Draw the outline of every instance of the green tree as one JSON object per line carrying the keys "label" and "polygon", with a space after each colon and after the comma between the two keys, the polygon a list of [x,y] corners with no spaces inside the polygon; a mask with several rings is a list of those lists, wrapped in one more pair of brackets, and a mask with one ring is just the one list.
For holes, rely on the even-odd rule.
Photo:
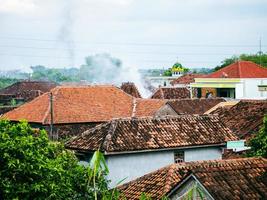
{"label": "green tree", "polygon": [[247,61],[251,61],[262,66],[267,67],[267,53],[259,54],[259,53],[257,54],[242,54],[239,56],[233,56],[229,58],[224,59],[221,63],[221,64],[214,68],[214,71],[216,71],[235,62],[239,60]]}
{"label": "green tree", "polygon": [[263,126],[262,127],[256,136],[249,141],[249,145],[251,148],[248,154],[250,156],[261,156],[265,158],[267,158],[267,114],[264,118],[263,122]]}
{"label": "green tree", "polygon": [[[38,131],[33,129],[25,122],[21,122],[16,124],[12,124],[8,121],[0,120],[0,199],[87,199],[99,199],[103,197],[111,197],[108,199],[114,199],[112,195],[116,192],[108,190],[108,182],[105,178],[107,171],[103,166],[103,157],[98,161],[94,160],[89,167],[78,165],[78,161],[72,151],[65,150],[64,146],[60,143],[49,141],[47,134],[44,130]],[[100,153],[95,157],[99,160]]]}

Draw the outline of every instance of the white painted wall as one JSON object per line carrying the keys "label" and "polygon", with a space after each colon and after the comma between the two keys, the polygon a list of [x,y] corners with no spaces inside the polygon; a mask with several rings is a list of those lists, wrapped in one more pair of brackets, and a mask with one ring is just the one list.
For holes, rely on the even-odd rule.
{"label": "white painted wall", "polygon": [[[161,151],[157,152],[150,152],[142,153],[126,154],[118,155],[106,156],[107,164],[109,168],[110,173],[108,177],[112,181],[110,186],[113,187],[121,180],[125,179],[124,183],[128,182],[136,178],[158,169],[167,165],[174,163],[174,151]],[[220,147],[206,147],[208,148],[185,149],[184,152],[186,162],[193,161],[220,159],[222,158],[222,151]]]}
{"label": "white painted wall", "polygon": [[205,148],[191,149],[187,149],[185,152],[185,162],[196,161],[207,160],[222,159],[222,149],[217,147],[208,147],[210,148]]}
{"label": "white painted wall", "polygon": [[107,164],[110,172],[108,178],[112,181],[110,186],[112,187],[116,186],[117,183],[122,180],[125,179],[124,183],[128,182],[136,178],[153,171],[170,164],[174,163],[174,156],[172,151],[163,151],[159,152],[151,152],[141,153],[129,154],[115,155],[106,157]]}
{"label": "white painted wall", "polygon": [[257,78],[259,79],[241,79],[241,83],[237,84],[236,85],[236,99],[260,99],[267,98],[267,92],[265,92],[259,91],[258,85],[266,85],[267,83],[267,79]]}

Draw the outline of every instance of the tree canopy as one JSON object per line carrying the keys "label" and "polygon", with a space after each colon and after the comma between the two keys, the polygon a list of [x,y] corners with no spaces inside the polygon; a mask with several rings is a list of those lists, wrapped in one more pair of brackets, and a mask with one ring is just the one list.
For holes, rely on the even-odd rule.
{"label": "tree canopy", "polygon": [[264,118],[263,122],[263,126],[262,127],[256,136],[249,141],[249,145],[251,148],[249,152],[249,156],[261,156],[265,158],[267,158],[267,114]]}
{"label": "tree canopy", "polygon": [[57,142],[49,141],[47,134],[44,130],[38,131],[31,128],[28,123],[22,122],[15,124],[1,120],[0,125],[0,199],[88,199],[95,199],[95,197],[106,197],[112,195],[108,188],[108,182],[105,178],[105,174],[107,173],[107,169],[102,167],[103,158],[100,153],[96,154],[93,162],[89,168],[78,164],[78,161],[73,152],[65,149],[63,145]]}

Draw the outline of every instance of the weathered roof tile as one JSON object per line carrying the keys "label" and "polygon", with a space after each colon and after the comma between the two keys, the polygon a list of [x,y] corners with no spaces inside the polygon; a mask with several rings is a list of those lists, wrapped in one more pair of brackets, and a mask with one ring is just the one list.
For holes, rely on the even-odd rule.
{"label": "weathered roof tile", "polygon": [[215,199],[229,199],[227,200],[236,199],[265,199],[267,196],[267,184],[266,179],[267,163],[267,159],[259,158],[240,158],[240,159],[206,161],[203,161],[173,164],[145,175],[130,182],[118,187],[119,191],[127,198],[125,199],[135,200],[139,199],[142,193],[150,195],[152,199],[158,199],[169,194],[171,190],[179,184],[186,177],[191,174],[194,174],[195,176]]}
{"label": "weathered roof tile", "polygon": [[[81,135],[73,138],[73,139],[66,143],[66,147],[69,148],[78,150],[89,151],[100,149],[105,152],[122,152],[172,148],[186,147],[191,146],[206,145],[221,144],[231,140],[236,140],[237,138],[232,132],[219,121],[219,118],[212,116],[195,116],[186,115],[182,116],[176,117],[152,118],[126,119],[111,120],[111,122],[98,126],[85,132]],[[105,146],[101,144],[109,144]]]}

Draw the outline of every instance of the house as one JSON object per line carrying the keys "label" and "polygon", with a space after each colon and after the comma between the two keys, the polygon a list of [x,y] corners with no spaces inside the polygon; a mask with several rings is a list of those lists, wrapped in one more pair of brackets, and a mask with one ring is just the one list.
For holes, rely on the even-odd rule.
{"label": "house", "polygon": [[[202,199],[230,200],[243,199],[267,199],[267,159],[261,158],[242,158],[238,159],[205,161],[172,164],[145,175],[130,182],[118,187],[123,196],[127,199],[132,200],[138,200],[143,192],[145,193],[153,199],[160,199],[163,197],[167,197],[171,200]],[[189,198],[191,193],[194,197]]]}
{"label": "house", "polygon": [[176,163],[203,160],[222,159],[222,151],[228,141],[234,141],[238,138],[226,127],[220,121],[218,117],[212,116],[201,116],[183,115],[176,117],[167,117],[155,118],[149,117],[143,118],[115,119],[105,124],[102,124],[86,131],[80,135],[73,138],[65,144],[66,148],[74,150],[83,162],[89,162],[93,152],[99,150],[103,152],[110,172],[109,177],[113,186],[118,182],[125,179],[128,181],[169,164]]}
{"label": "house", "polygon": [[195,78],[195,82],[190,84],[191,88],[196,89],[197,93],[196,97],[205,97],[209,96],[218,97],[224,97],[240,99],[260,99],[267,98],[267,69],[252,62],[248,61],[238,61],[204,77],[200,78]]}
{"label": "house", "polygon": [[191,84],[189,83],[193,83],[195,82],[195,78],[200,78],[205,77],[205,74],[199,74],[190,73],[183,75],[172,81],[169,83],[173,86],[180,87],[187,87]]}
{"label": "house", "polygon": [[32,100],[38,96],[46,92],[48,92],[52,89],[57,86],[57,84],[53,82],[43,81],[19,81],[10,86],[7,87],[1,90],[0,91],[0,96],[3,95],[9,95],[19,99],[22,101],[27,102]]}
{"label": "house", "polygon": [[55,139],[69,137],[80,133],[101,123],[104,123],[114,118],[145,116],[153,116],[160,107],[164,104],[164,100],[141,99],[137,99],[114,86],[110,85],[93,85],[89,86],[59,86],[29,102],[9,112],[5,113],[2,117],[15,122],[25,118],[32,126],[39,128],[45,128],[50,133],[50,137],[55,138]]}
{"label": "house", "polygon": [[178,99],[191,98],[191,96],[189,88],[171,87],[159,87],[154,93],[151,97],[153,99]]}
{"label": "house", "polygon": [[128,94],[129,94],[136,98],[141,98],[141,96],[137,88],[134,83],[130,82],[125,82],[124,84],[123,82],[120,88],[125,92]]}
{"label": "house", "polygon": [[53,88],[56,87],[56,84],[52,82],[38,81],[21,81],[14,83],[14,84],[0,90],[0,105],[1,103],[0,110],[0,114],[3,114],[14,109],[19,106],[26,102],[30,101],[44,93],[49,91]]}
{"label": "house", "polygon": [[198,114],[202,115],[203,114],[210,109],[221,103],[225,103],[225,99],[221,98],[199,98],[201,99],[196,98],[194,99],[182,99],[172,100],[168,100],[166,104],[159,109],[158,110],[155,115],[160,116],[173,115],[173,116],[185,114]]}
{"label": "house", "polygon": [[257,133],[262,125],[264,116],[267,112],[267,100],[242,100],[237,103],[236,103],[232,106],[220,107],[209,113],[211,114],[219,116],[222,122],[229,128],[241,139],[246,139],[250,138],[253,134]]}

